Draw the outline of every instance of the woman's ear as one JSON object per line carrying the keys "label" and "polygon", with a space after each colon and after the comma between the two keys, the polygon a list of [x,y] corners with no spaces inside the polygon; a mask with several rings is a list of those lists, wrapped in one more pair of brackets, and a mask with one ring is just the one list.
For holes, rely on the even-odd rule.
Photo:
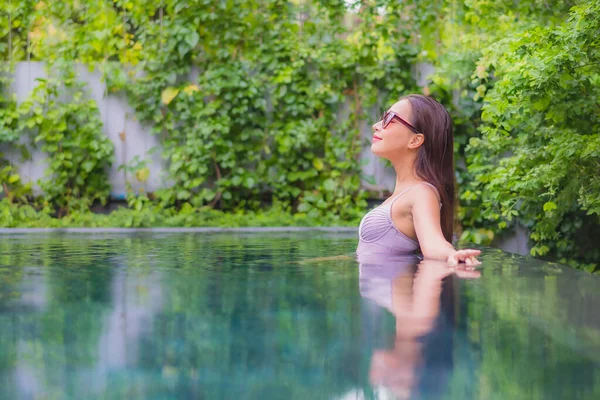
{"label": "woman's ear", "polygon": [[411,149],[417,149],[424,144],[424,135],[420,133],[419,133],[412,135],[412,136],[407,146]]}

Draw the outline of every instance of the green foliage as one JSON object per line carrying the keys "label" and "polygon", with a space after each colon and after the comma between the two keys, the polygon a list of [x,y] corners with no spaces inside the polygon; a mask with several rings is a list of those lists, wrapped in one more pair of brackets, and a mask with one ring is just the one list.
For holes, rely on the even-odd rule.
{"label": "green foliage", "polygon": [[26,149],[19,142],[19,135],[18,122],[20,117],[15,99],[8,96],[6,87],[11,81],[4,76],[8,70],[5,65],[0,71],[0,196],[23,203],[27,202],[27,196],[31,195],[31,183],[23,183],[17,168],[8,161],[2,151],[6,148],[22,151]]}
{"label": "green foliage", "polygon": [[[265,203],[278,204],[314,218],[329,216],[351,221],[362,213],[366,205],[360,186],[361,172],[358,157],[362,147],[360,136],[361,122],[404,93],[415,90],[411,69],[417,52],[406,19],[407,11],[392,1],[366,2],[353,13],[344,2],[214,1],[186,2],[169,0],[149,2],[102,1],[91,5],[76,1],[29,4],[26,17],[31,41],[29,48],[33,57],[61,67],[76,61],[100,68],[110,92],[124,92],[137,115],[162,141],[163,156],[167,162],[169,187],[152,194],[128,193],[129,204],[136,210],[157,203],[162,209],[189,203],[195,207],[209,206],[229,211],[259,209]],[[41,119],[47,108],[32,108],[43,113],[22,116],[24,123],[37,130],[35,140],[43,140],[45,151],[52,155],[49,175],[62,178],[58,185],[43,185],[48,204],[67,210],[76,198],[78,207],[88,206],[95,200],[103,201],[108,193],[101,174],[94,174],[112,162],[108,146],[103,143],[88,144],[101,150],[78,162],[63,157],[59,142],[64,134],[59,120],[76,111],[83,118],[72,138],[87,135],[83,142],[98,142],[95,111],[91,103],[81,103],[78,96],[73,104],[53,102],[54,114]],[[41,105],[48,90],[55,97],[63,90],[43,81],[26,106]],[[84,165],[94,168],[80,177],[70,165],[79,168]],[[68,85],[76,86],[74,76],[69,74]],[[28,34],[12,30],[11,37]]]}
{"label": "green foliage", "polygon": [[[357,226],[359,219],[344,219],[333,214],[315,217],[308,213],[298,212],[294,213],[280,204],[275,204],[268,209],[255,211],[239,209],[234,212],[226,212],[208,207],[196,208],[185,202],[179,209],[172,208],[163,208],[159,205],[149,201],[147,197],[143,196],[131,196],[128,200],[130,208],[122,207],[107,214],[90,212],[77,209],[72,210],[68,215],[58,218],[48,209],[37,210],[29,204],[17,204],[6,198],[0,200],[0,226],[10,228],[14,227],[25,228],[68,228],[91,227],[140,228],[163,227],[220,227],[224,228],[247,227],[300,226],[308,227],[331,226]],[[143,204],[137,207],[138,202]]]}
{"label": "green foliage", "polygon": [[480,129],[483,137],[470,140],[469,167],[474,174],[473,188],[479,191],[485,218],[496,223],[502,228],[510,225],[516,218],[531,229],[532,255],[543,256],[549,254],[559,258],[577,260],[584,263],[593,263],[600,259],[600,250],[597,245],[597,239],[600,235],[600,157],[600,124],[598,105],[600,101],[600,76],[597,71],[600,58],[598,31],[600,27],[600,5],[594,2],[572,8],[568,22],[552,27],[538,27],[517,38],[510,37],[486,49],[478,65],[485,71],[494,71],[495,83],[486,94]]}
{"label": "green foliage", "polygon": [[[44,200],[59,207],[63,213],[73,206],[85,206],[97,201],[105,202],[110,192],[106,170],[112,163],[113,145],[109,138],[102,133],[102,126],[97,106],[94,101],[85,99],[84,86],[76,81],[73,69],[67,64],[57,64],[53,67],[60,67],[60,74],[56,76],[49,75],[48,79],[38,79],[38,84],[27,99],[19,105],[18,111],[20,118],[17,131],[32,134],[34,143],[41,143],[41,149],[49,155],[47,173],[48,178],[39,184],[44,193]],[[69,99],[65,101],[59,97],[63,88],[69,93]]]}
{"label": "green foliage", "polygon": [[32,0],[3,0],[0,4],[0,60],[12,62],[27,59],[28,39],[28,33],[32,27],[33,18],[38,1]]}
{"label": "green foliage", "polygon": [[[4,77],[0,77],[0,144],[5,145],[10,144],[14,145],[19,138],[18,135],[17,124],[19,117],[16,101],[8,96],[6,87],[10,81]],[[3,69],[0,73],[4,74],[8,73],[7,69]]]}
{"label": "green foliage", "polygon": [[[467,1],[460,5],[455,2],[443,2],[441,23],[437,27],[439,40],[436,47],[437,57],[429,57],[436,66],[436,74],[430,78],[429,90],[450,108],[456,123],[457,179],[459,184],[461,204],[458,215],[463,227],[461,241],[488,244],[519,225],[529,230],[533,255],[555,259],[589,270],[596,269],[600,255],[597,243],[600,233],[598,172],[600,168],[598,156],[598,81],[597,77],[598,53],[597,33],[600,16],[597,2],[567,1],[553,2],[551,8],[546,1]],[[431,17],[433,7],[422,13]]]}
{"label": "green foliage", "polygon": [[[202,13],[191,7],[182,9],[166,7],[161,26],[162,36],[168,40],[148,40],[141,44],[145,50],[140,60],[144,73],[130,85],[124,84],[130,102],[136,109],[139,119],[153,125],[154,132],[161,136],[173,186],[156,194],[164,206],[185,201],[197,206],[217,204],[226,211],[241,208],[257,209],[262,202],[280,202],[316,216],[331,214],[354,219],[365,206],[360,189],[360,167],[357,159],[361,149],[359,125],[369,107],[380,105],[377,93],[383,91],[388,98],[395,98],[413,85],[409,69],[415,52],[408,43],[409,32],[398,25],[400,12],[387,5],[387,18],[378,18],[374,5],[361,10],[362,22],[350,30],[344,24],[344,17],[353,16],[347,13],[341,3],[307,3],[303,9],[281,1],[233,2],[219,5],[221,15],[239,15],[225,20],[212,13]],[[260,38],[259,42],[247,40],[247,31]],[[345,106],[351,108],[342,118],[339,114]],[[199,73],[197,79],[192,78],[193,68]],[[189,21],[198,21],[198,27]]]}

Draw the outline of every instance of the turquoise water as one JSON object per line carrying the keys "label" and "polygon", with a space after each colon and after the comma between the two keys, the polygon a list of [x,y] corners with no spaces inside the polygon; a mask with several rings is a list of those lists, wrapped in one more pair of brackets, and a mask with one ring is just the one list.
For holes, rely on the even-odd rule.
{"label": "turquoise water", "polygon": [[600,399],[600,279],[568,268],[487,249],[478,271],[451,271],[436,263],[419,264],[408,258],[357,259],[337,256],[354,254],[356,235],[318,232],[294,233],[229,233],[91,234],[33,234],[0,236],[0,399],[162,399],[183,398],[206,399],[369,399],[373,398],[498,399]]}

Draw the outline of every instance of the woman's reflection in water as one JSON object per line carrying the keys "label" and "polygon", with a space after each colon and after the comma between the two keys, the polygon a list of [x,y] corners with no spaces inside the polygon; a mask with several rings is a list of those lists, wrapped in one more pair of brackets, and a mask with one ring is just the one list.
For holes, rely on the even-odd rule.
{"label": "woman's reflection in water", "polygon": [[421,261],[416,256],[358,255],[360,267],[360,290],[361,296],[374,302],[380,307],[370,309],[376,313],[385,307],[395,318],[395,336],[391,348],[373,350],[369,371],[370,384],[379,390],[390,391],[398,398],[437,398],[442,394],[452,367],[452,356],[455,318],[453,281],[455,276],[462,278],[478,278],[481,274],[471,267],[467,267],[463,264],[450,268],[445,262],[425,260]]}

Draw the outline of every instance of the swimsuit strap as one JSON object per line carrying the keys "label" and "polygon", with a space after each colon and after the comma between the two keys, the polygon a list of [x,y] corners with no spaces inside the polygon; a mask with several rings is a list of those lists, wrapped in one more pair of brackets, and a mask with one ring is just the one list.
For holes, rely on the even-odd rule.
{"label": "swimsuit strap", "polygon": [[387,204],[384,205],[386,206],[390,206],[391,209],[391,207],[398,198],[413,188],[415,186],[412,186],[404,190],[400,193],[392,198],[392,200]]}
{"label": "swimsuit strap", "polygon": [[[389,211],[390,220],[392,217],[392,209],[393,205],[398,198],[416,186],[423,184],[427,185],[433,188],[438,199],[439,200],[440,200],[440,196],[438,191],[436,187],[432,184],[428,182],[422,182],[418,184],[410,187],[404,190],[392,199],[389,204],[390,208],[390,213]],[[442,206],[441,201],[440,203],[440,209]]]}

